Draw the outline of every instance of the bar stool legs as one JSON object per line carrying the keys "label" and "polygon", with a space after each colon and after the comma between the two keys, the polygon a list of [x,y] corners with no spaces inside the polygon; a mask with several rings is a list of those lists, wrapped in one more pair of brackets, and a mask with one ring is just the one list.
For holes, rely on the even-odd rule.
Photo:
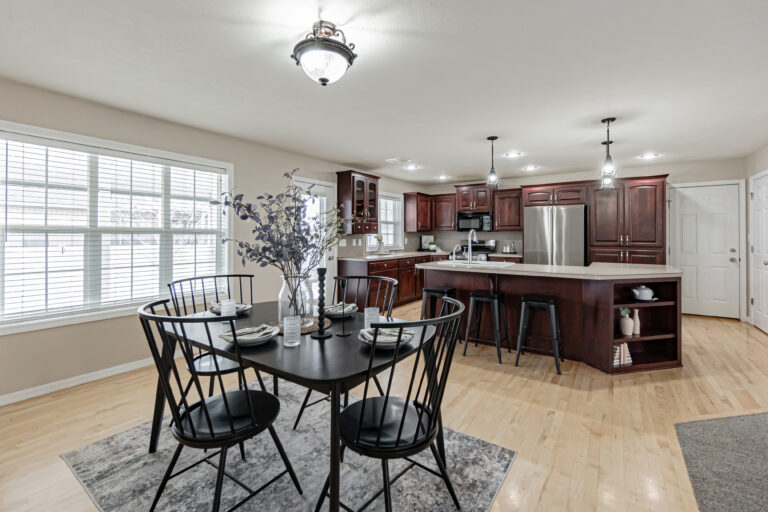
{"label": "bar stool legs", "polygon": [[[491,311],[491,319],[493,323],[493,338],[496,347],[498,363],[502,365],[501,350],[501,345],[502,339],[506,341],[508,352],[511,352],[511,343],[508,331],[508,326],[506,305],[502,295],[480,290],[471,293],[467,316],[467,323],[465,331],[465,343],[463,355],[466,356],[468,346],[470,341],[475,341],[475,346],[477,346],[480,339],[481,323],[484,304],[489,304]],[[473,321],[474,323],[474,336],[470,336]]]}
{"label": "bar stool legs", "polygon": [[560,346],[561,338],[556,306],[553,299],[546,297],[539,299],[530,299],[523,297],[521,303],[521,313],[516,352],[515,361],[515,366],[518,366],[520,357],[524,352],[528,335],[528,324],[530,317],[530,308],[533,307],[546,310],[548,314],[550,327],[552,335],[552,350],[556,366],[557,374],[561,375],[560,361],[565,359],[560,354]]}

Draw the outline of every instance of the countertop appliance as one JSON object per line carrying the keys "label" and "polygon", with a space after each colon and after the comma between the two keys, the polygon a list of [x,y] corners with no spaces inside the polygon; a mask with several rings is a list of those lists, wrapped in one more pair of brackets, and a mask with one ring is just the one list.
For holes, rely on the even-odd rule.
{"label": "countertop appliance", "polygon": [[478,232],[483,231],[492,231],[493,227],[492,216],[492,212],[458,212],[456,225],[457,227],[457,231],[469,231],[473,229]]}
{"label": "countertop appliance", "polygon": [[584,266],[586,259],[586,205],[563,205],[561,206],[540,206],[524,208],[523,253],[525,263],[538,264]]}

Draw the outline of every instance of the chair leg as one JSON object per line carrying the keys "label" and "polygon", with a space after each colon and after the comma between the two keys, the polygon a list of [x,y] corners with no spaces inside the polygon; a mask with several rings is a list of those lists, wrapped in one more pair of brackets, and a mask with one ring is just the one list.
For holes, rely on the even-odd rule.
{"label": "chair leg", "polygon": [[266,392],[266,388],[264,382],[260,373],[259,370],[255,369],[254,370],[261,389],[262,391]]}
{"label": "chair leg", "polygon": [[273,376],[273,394],[276,396],[278,396],[278,380],[277,376]]}
{"label": "chair leg", "polygon": [[434,444],[434,443],[430,445],[430,448],[437,464],[444,481],[452,498],[457,509],[460,509],[460,505],[457,497],[451,482],[444,464],[440,457]]}
{"label": "chair leg", "polygon": [[499,364],[502,364],[501,351],[501,334],[500,327],[499,308],[499,304],[498,300],[494,300],[491,305],[492,307],[492,312],[494,331],[494,339],[496,346],[497,356]]}
{"label": "chair leg", "polygon": [[552,333],[552,348],[555,361],[557,374],[561,375],[560,361],[559,346],[560,341],[559,338],[559,332],[556,315],[555,306],[550,304],[548,308],[549,314],[550,325]]}
{"label": "chair leg", "polygon": [[150,509],[150,512],[154,511],[157,504],[172,473],[174,467],[179,457],[183,447],[183,446],[180,442],[171,460],[164,476],[157,491],[153,502]]}
{"label": "chair leg", "polygon": [[307,393],[306,394],[303,402],[297,415],[293,428],[293,430],[296,430],[304,411],[306,407],[312,391],[311,389],[307,389]]}
{"label": "chair leg", "polygon": [[384,488],[385,508],[386,512],[392,512],[390,481],[388,465],[388,459],[381,459],[382,467]]}
{"label": "chair leg", "polygon": [[481,330],[481,324],[483,311],[484,307],[484,303],[481,302],[476,309],[475,314],[476,315],[475,322],[475,347],[478,347],[479,343],[479,338]]}
{"label": "chair leg", "polygon": [[225,469],[227,450],[227,448],[222,448],[220,454],[215,490],[214,499],[212,509],[213,512],[218,512],[220,505],[221,494]]}
{"label": "chair leg", "polygon": [[467,316],[467,321],[465,333],[465,344],[463,352],[463,356],[466,356],[467,348],[469,343],[470,329],[472,323],[473,313],[475,302],[473,298],[470,298],[469,306]]}
{"label": "chair leg", "polygon": [[304,493],[303,492],[297,477],[289,460],[279,439],[273,426],[270,426],[268,429],[273,440],[294,484],[298,491],[300,495]]}
{"label": "chair leg", "polygon": [[241,458],[244,462],[246,459],[245,450],[244,446],[244,442],[240,442],[239,445],[239,447],[241,455]]}
{"label": "chair leg", "polygon": [[505,338],[507,345],[508,353],[511,353],[511,337],[509,331],[509,327],[508,312],[505,301],[502,304],[503,314],[502,319],[503,317],[503,323],[504,327],[503,327],[505,334]]}
{"label": "chair leg", "polygon": [[215,381],[215,377],[213,374],[210,378],[209,389],[208,397],[209,395],[209,397],[213,396],[214,390]]}
{"label": "chair leg", "polygon": [[515,366],[518,366],[520,356],[523,351],[524,345],[527,335],[527,328],[529,312],[527,303],[523,302],[521,307],[520,322],[517,344],[515,363]]}
{"label": "chair leg", "polygon": [[437,445],[438,451],[442,459],[447,467],[447,459],[445,454],[444,435],[442,418],[441,413],[438,416],[438,426]]}
{"label": "chair leg", "polygon": [[377,376],[374,376],[373,379],[378,391],[379,391],[380,395],[383,396],[385,395],[383,388],[381,385],[380,381],[379,381]]}

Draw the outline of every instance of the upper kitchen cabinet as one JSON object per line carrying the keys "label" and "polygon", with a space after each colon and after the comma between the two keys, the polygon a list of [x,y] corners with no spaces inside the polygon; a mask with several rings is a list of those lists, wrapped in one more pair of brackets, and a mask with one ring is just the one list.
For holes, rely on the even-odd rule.
{"label": "upper kitchen cabinet", "polygon": [[493,195],[494,231],[522,231],[522,193],[521,189],[506,189],[504,190],[497,190]]}
{"label": "upper kitchen cabinet", "polygon": [[652,178],[648,179],[635,179],[626,181],[623,185],[624,227],[625,245],[631,247],[662,247],[665,242],[665,206],[666,182],[665,178]]}
{"label": "upper kitchen cabinet", "polygon": [[379,180],[377,176],[349,170],[337,172],[337,200],[342,209],[342,216],[346,218],[354,217],[356,220],[344,223],[344,234],[378,234],[378,200]]}
{"label": "upper kitchen cabinet", "polygon": [[473,184],[469,185],[456,185],[456,209],[460,212],[489,211],[492,209],[492,202],[493,194],[492,190],[484,184]]}
{"label": "upper kitchen cabinet", "polygon": [[624,214],[623,201],[624,197],[621,181],[617,180],[614,189],[607,189],[601,190],[599,181],[588,186],[589,201],[588,215],[589,219],[589,242],[590,246],[598,247],[602,246],[613,247],[621,245],[624,231],[623,220]]}
{"label": "upper kitchen cabinet", "polygon": [[522,187],[523,206],[569,205],[570,204],[587,204],[587,185],[584,183],[566,183],[568,184],[532,186],[526,186]]}
{"label": "upper kitchen cabinet", "polygon": [[526,186],[522,187],[522,201],[524,207],[531,206],[541,206],[552,205],[554,200],[554,187],[550,185],[551,186]]}
{"label": "upper kitchen cabinet", "polygon": [[431,231],[433,223],[432,218],[432,197],[426,194],[415,192],[404,194],[405,212],[405,232],[414,232]]}
{"label": "upper kitchen cabinet", "polygon": [[442,194],[432,196],[432,229],[436,231],[456,231],[456,194]]}

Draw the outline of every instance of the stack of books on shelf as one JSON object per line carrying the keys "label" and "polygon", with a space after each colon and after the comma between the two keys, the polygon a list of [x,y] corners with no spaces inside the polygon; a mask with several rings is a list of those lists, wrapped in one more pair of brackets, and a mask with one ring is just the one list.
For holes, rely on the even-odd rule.
{"label": "stack of books on shelf", "polygon": [[613,364],[614,368],[628,366],[632,366],[632,360],[630,352],[629,352],[627,343],[621,343],[623,344],[614,345],[614,362]]}

